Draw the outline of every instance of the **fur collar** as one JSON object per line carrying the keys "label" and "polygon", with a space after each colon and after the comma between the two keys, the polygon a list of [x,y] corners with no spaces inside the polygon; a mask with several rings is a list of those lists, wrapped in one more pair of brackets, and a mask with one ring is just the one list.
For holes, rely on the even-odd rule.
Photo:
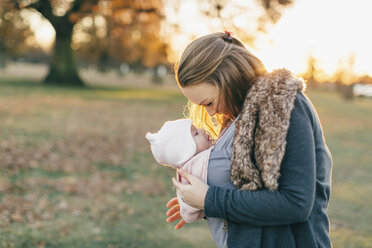
{"label": "fur collar", "polygon": [[285,151],[286,143],[286,137],[289,126],[291,112],[294,106],[295,96],[299,90],[305,90],[305,84],[303,80],[295,78],[293,74],[285,69],[279,69],[258,78],[254,83],[248,92],[239,118],[236,122],[236,127],[233,146],[233,151],[231,161],[231,180],[237,189],[246,190],[256,190],[264,187],[271,190],[277,190],[280,167]]}

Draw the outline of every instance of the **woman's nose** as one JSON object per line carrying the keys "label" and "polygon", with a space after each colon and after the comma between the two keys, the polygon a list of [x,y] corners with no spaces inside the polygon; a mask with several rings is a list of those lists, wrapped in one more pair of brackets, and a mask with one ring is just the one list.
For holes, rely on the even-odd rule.
{"label": "woman's nose", "polygon": [[215,115],[216,111],[212,109],[207,109],[206,107],[206,110],[210,116],[211,116]]}

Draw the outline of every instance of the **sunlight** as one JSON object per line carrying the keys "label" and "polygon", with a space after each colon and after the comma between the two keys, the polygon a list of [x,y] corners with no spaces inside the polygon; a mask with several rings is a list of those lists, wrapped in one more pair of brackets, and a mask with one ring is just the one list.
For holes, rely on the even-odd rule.
{"label": "sunlight", "polygon": [[[353,1],[343,0],[315,0],[311,1],[303,0],[295,0],[295,4],[284,12],[282,17],[277,24],[268,29],[268,33],[258,33],[252,50],[264,63],[269,71],[277,68],[286,67],[298,75],[306,71],[308,58],[313,57],[316,62],[315,66],[320,70],[321,80],[330,80],[338,70],[346,70],[346,74],[354,76],[372,75],[371,63],[372,53],[372,36],[369,31],[372,20],[370,13],[372,6],[372,1],[357,0]],[[178,25],[177,34],[171,34],[166,37],[171,44],[172,50],[169,56],[170,61],[174,62],[188,43],[196,37],[221,29],[217,20],[209,20],[197,12],[198,4],[194,1],[181,1],[178,14],[168,5],[164,4],[164,12],[167,16],[167,21]],[[24,11],[39,44],[45,49],[50,49],[54,39],[55,33],[50,24],[34,11]],[[252,24],[248,19],[241,15],[237,15],[233,20],[234,24],[240,27],[247,27]],[[234,0],[239,4],[245,4],[243,0]]]}
{"label": "sunlight", "polygon": [[31,11],[26,9],[27,10],[23,10],[23,13],[22,13],[27,20],[30,24],[30,29],[34,32],[36,40],[40,45],[43,49],[48,50],[51,48],[54,40],[55,34],[55,32],[51,24],[42,17],[39,13],[35,11]]}
{"label": "sunlight", "polygon": [[[348,73],[354,75],[367,75],[372,76],[372,71],[370,65],[370,60],[372,56],[372,37],[369,30],[372,22],[372,18],[369,13],[372,8],[372,2],[360,0],[353,1],[339,0],[331,0],[327,1],[317,0],[309,1],[301,0],[297,0],[295,6],[287,11],[279,22],[266,34],[260,34],[255,44],[257,48],[255,54],[262,59],[268,69],[287,67],[294,72],[298,74],[305,71],[307,67],[306,62],[309,56],[315,58],[317,67],[324,71],[324,81],[330,78],[340,69],[348,70]],[[348,63],[351,59],[355,62],[351,65]]]}

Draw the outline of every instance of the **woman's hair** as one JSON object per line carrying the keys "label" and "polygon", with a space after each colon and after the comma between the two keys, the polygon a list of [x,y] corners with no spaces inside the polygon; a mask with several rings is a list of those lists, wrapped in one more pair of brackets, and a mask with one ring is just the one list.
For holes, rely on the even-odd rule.
{"label": "woman's hair", "polygon": [[178,84],[181,88],[202,83],[209,83],[218,87],[223,98],[225,107],[228,115],[216,114],[215,119],[209,116],[204,106],[197,105],[189,101],[186,115],[193,120],[195,126],[206,129],[215,139],[219,135],[221,128],[225,126],[227,122],[236,118],[240,113],[247,93],[256,78],[266,73],[266,71],[261,61],[247,50],[239,40],[233,37],[226,39],[226,33],[219,32],[203,36],[193,41],[187,46],[182,55],[175,65],[175,75]]}

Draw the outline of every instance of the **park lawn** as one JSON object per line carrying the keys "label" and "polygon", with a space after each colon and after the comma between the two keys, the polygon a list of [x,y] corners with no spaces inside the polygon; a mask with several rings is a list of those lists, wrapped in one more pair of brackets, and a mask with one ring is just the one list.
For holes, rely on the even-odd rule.
{"label": "park lawn", "polygon": [[[147,131],[155,132],[164,121],[182,117],[183,108],[186,102],[179,90],[89,87],[85,89],[43,86],[36,82],[24,80],[0,80],[0,247],[215,247],[205,221],[187,225],[179,231],[173,230],[173,225],[165,222],[166,202],[176,194],[170,179],[175,174],[173,169],[156,164],[150,153],[150,148],[144,137]],[[357,99],[348,103],[334,93],[310,90],[308,94],[316,107],[324,128],[326,139],[334,159],[333,176],[333,190],[329,209],[334,247],[372,247],[371,209],[372,199],[368,197],[372,189],[372,158],[370,150],[372,146],[372,99]]]}

